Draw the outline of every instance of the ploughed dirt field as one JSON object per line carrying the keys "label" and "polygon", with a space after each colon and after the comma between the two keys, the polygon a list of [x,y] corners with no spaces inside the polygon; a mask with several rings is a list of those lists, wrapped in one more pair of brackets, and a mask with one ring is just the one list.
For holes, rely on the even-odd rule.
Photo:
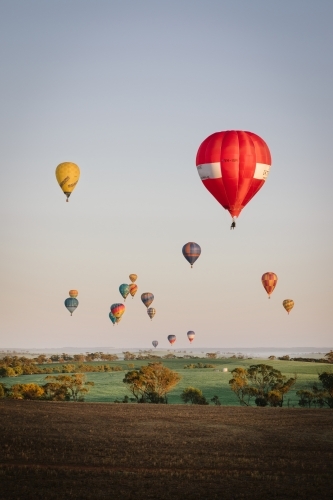
{"label": "ploughed dirt field", "polygon": [[0,404],[0,499],[7,499],[150,499],[287,499],[331,499],[333,488],[333,410],[318,410],[167,405],[56,403],[28,401],[2,400]]}

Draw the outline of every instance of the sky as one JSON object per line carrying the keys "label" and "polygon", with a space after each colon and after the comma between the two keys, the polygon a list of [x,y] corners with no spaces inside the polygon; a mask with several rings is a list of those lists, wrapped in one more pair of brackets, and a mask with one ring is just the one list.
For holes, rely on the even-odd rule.
{"label": "sky", "polygon": [[[196,331],[193,348],[332,346],[333,226],[332,188],[333,72],[333,2],[329,0],[233,0],[159,0],[70,0],[45,1],[1,0],[0,5],[0,139],[1,149],[0,172],[0,348],[34,348],[76,346],[149,347],[154,339],[168,349],[167,335],[177,335],[176,348],[188,348],[187,330]],[[271,149],[272,167],[265,185],[244,209],[234,231],[230,231],[231,218],[203,186],[194,164],[200,142],[218,130],[249,130],[261,136]],[[66,160],[77,163],[82,176],[68,203],[56,181],[55,167]],[[123,301],[117,287],[129,281],[129,273],[137,273],[138,294],[126,299],[122,322],[113,327],[108,316],[111,304]],[[197,242],[203,251],[192,270],[182,254],[182,246],[189,241]],[[270,301],[261,284],[261,275],[270,270],[280,278]],[[153,292],[156,316],[151,322],[139,295],[144,292]],[[79,306],[71,317],[64,305],[69,289],[78,289]],[[282,300],[290,298],[296,303],[289,316],[282,307]]]}

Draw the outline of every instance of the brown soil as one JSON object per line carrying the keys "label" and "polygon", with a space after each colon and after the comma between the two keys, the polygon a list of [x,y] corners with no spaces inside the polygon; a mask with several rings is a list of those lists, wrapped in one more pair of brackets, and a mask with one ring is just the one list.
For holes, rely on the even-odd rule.
{"label": "brown soil", "polygon": [[123,499],[162,499],[220,499],[325,499],[332,498],[333,478],[332,470],[333,448],[333,410],[318,410],[197,406],[65,403],[1,400],[0,405],[0,499]]}

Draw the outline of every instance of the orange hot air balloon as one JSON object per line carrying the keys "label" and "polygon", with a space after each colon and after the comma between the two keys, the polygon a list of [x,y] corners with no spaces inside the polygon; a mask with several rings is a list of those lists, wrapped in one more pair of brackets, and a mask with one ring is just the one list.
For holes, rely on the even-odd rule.
{"label": "orange hot air balloon", "polygon": [[267,272],[263,274],[261,279],[263,286],[268,294],[268,298],[270,298],[270,296],[274,290],[276,286],[278,279],[277,275],[275,273],[271,272]]}
{"label": "orange hot air balloon", "polygon": [[135,295],[138,289],[138,287],[135,283],[131,283],[129,286],[129,292],[132,297],[132,299]]}
{"label": "orange hot air balloon", "polygon": [[72,298],[76,298],[78,295],[78,291],[76,290],[70,290],[69,292],[69,296]]}
{"label": "orange hot air balloon", "polygon": [[125,307],[123,304],[119,303],[114,303],[116,304],[112,304],[110,308],[112,313],[114,317],[118,318],[122,318],[121,317],[125,311]]}
{"label": "orange hot air balloon", "polygon": [[130,274],[129,277],[130,280],[133,284],[137,279],[137,275],[135,274]]}
{"label": "orange hot air balloon", "polygon": [[203,141],[198,150],[196,160],[197,171],[205,187],[225,209],[229,211],[233,219],[231,229],[235,228],[235,220],[240,214],[242,210],[263,186],[267,178],[272,163],[269,148],[262,138],[252,132],[235,130],[215,132]]}
{"label": "orange hot air balloon", "polygon": [[288,313],[288,315],[294,306],[294,301],[290,299],[287,299],[283,301],[283,306]]}

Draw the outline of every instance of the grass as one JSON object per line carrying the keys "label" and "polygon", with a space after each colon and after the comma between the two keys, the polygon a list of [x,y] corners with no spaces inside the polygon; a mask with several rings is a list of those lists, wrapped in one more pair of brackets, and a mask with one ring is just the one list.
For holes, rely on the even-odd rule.
{"label": "grass", "polygon": [[331,498],[333,479],[331,468],[333,456],[333,412],[329,410],[298,410],[279,408],[205,407],[177,405],[121,405],[0,400],[0,428],[1,444],[0,467],[0,499],[102,499],[129,500],[135,498],[170,500],[175,499],[291,499],[308,500],[315,497],[324,500]]}
{"label": "grass", "polygon": [[[318,382],[318,374],[324,370],[332,371],[332,365],[315,363],[286,361],[275,361],[255,359],[247,360],[240,360],[231,358],[212,360],[206,358],[194,360],[180,359],[162,360],[166,366],[178,372],[182,378],[180,382],[168,397],[169,404],[183,404],[180,395],[185,387],[192,386],[201,389],[208,400],[217,395],[223,405],[229,406],[239,404],[237,399],[230,389],[228,383],[231,377],[230,371],[239,366],[247,367],[253,364],[263,363],[268,364],[279,370],[289,378],[297,374],[297,383],[285,398],[285,406],[298,407],[297,390],[311,386],[314,382]],[[96,373],[87,373],[87,380],[95,383],[86,397],[86,402],[112,402],[116,399],[122,400],[125,394],[130,395],[125,385],[122,381],[129,362],[124,361],[108,362],[94,362],[98,364],[120,365],[124,368],[124,372]],[[33,382],[41,385],[45,383],[45,375],[26,375],[13,378],[2,378],[0,381],[9,385]],[[209,369],[184,369],[184,366],[192,362],[212,363],[215,368]],[[135,368],[146,365],[149,361],[134,361]],[[224,367],[229,368],[227,373],[221,372]],[[50,365],[42,365],[45,367]]]}

